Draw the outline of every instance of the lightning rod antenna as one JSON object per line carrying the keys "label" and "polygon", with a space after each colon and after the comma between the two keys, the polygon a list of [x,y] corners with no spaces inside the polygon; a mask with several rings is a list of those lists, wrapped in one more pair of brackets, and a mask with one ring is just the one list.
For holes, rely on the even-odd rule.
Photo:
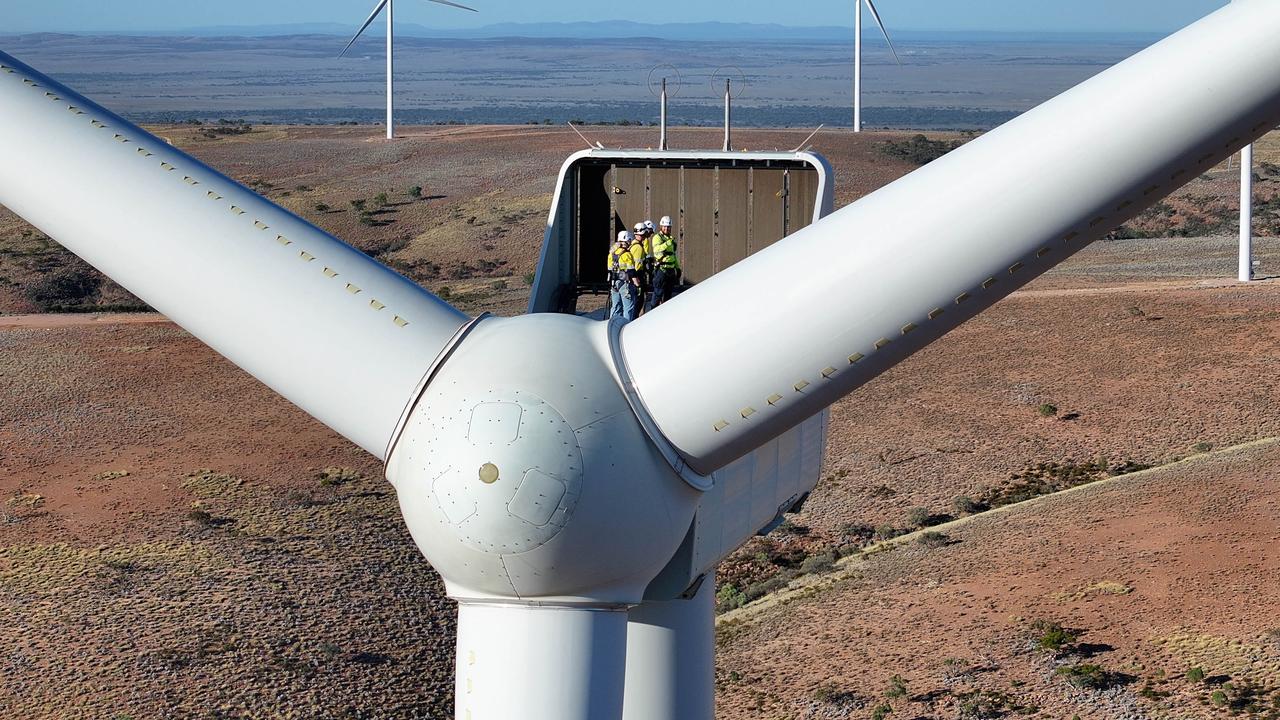
{"label": "lightning rod antenna", "polygon": [[659,149],[665,152],[668,148],[668,102],[667,81],[665,77],[662,80],[661,94],[660,135],[660,140]]}
{"label": "lightning rod antenna", "polygon": [[730,152],[732,145],[731,140],[732,105],[731,86],[731,79],[726,78],[724,100],[725,104],[724,115],[724,135],[723,152]]}

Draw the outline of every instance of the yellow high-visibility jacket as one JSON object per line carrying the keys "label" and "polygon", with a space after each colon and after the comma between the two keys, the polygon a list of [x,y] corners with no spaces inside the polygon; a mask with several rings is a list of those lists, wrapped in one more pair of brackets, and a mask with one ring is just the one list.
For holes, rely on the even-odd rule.
{"label": "yellow high-visibility jacket", "polygon": [[662,268],[672,270],[679,269],[680,265],[677,255],[677,244],[674,237],[658,232],[652,237],[652,253],[657,265]]}
{"label": "yellow high-visibility jacket", "polygon": [[608,271],[612,280],[618,274],[635,272],[641,267],[643,259],[643,250],[637,242],[625,250],[619,250],[616,245],[611,247],[606,258]]}

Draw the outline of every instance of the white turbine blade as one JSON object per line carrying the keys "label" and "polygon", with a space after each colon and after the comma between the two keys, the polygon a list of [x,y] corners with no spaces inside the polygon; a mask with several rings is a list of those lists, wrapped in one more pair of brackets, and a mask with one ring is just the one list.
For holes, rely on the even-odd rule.
{"label": "white turbine blade", "polygon": [[468,6],[446,0],[427,0],[427,1],[443,5],[445,5],[473,12],[477,12],[479,11]]}
{"label": "white turbine blade", "polygon": [[386,5],[389,0],[380,0],[368,17],[342,51],[338,57],[342,58],[361,35],[369,26]]}
{"label": "white turbine blade", "polygon": [[1209,17],[908,176],[718,274],[626,326],[620,335],[624,359],[646,411],[694,470],[708,474],[803,421],[1002,298],[1280,124],[1280,4],[1271,0],[1236,0]]}
{"label": "white turbine blade", "polygon": [[424,373],[467,319],[444,302],[351,247],[7,55],[0,53],[0,202],[316,418],[381,459],[397,423]]}
{"label": "white turbine blade", "polygon": [[866,4],[872,15],[877,25],[881,31],[897,64],[901,66],[901,61],[895,49],[885,26],[872,0],[865,0]]}

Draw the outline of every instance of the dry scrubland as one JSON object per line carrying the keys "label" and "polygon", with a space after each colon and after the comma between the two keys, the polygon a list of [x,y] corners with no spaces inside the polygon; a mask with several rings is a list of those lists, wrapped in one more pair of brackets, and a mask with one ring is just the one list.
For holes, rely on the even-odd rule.
{"label": "dry scrubland", "polygon": [[[895,717],[1192,718],[1280,716],[1280,639],[1275,589],[1279,445],[1233,446],[1278,436],[1280,284],[1235,287],[1229,236],[1101,242],[836,406],[824,479],[808,505],[774,536],[754,541],[723,568],[718,693],[721,718]],[[404,530],[376,463],[180,331],[152,315],[0,318],[0,716],[51,718],[250,717],[445,717],[451,702],[452,608]],[[370,128],[260,128],[241,133],[182,126],[158,130],[212,164],[474,311],[520,312],[559,163],[582,144],[565,128],[415,128],[395,146],[369,139]],[[71,304],[126,305],[135,302],[9,214],[0,214],[0,312],[30,312],[55,276],[91,279]],[[887,142],[911,144],[905,134],[831,134],[817,144],[838,166],[841,205],[911,170],[913,162],[884,153]],[[1228,172],[1219,168],[1119,235],[1228,229],[1230,211],[1211,206],[1233,195]],[[794,147],[804,132],[745,133],[739,139],[749,147]],[[652,132],[596,129],[605,144],[647,145]],[[1258,246],[1264,274],[1280,274],[1280,245],[1266,238]],[[676,145],[715,144],[715,133],[685,131]],[[1262,167],[1260,194],[1268,202],[1280,187]],[[1266,142],[1262,160],[1280,162],[1280,145]]]}

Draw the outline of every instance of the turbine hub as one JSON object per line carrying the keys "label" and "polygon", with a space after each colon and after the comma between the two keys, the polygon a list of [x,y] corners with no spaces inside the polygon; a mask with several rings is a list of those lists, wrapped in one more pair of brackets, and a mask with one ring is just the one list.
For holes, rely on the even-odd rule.
{"label": "turbine hub", "polygon": [[607,325],[570,316],[549,314],[480,321],[433,377],[406,422],[388,462],[387,475],[397,490],[406,522],[421,551],[445,579],[451,597],[474,600],[535,599],[541,602],[625,605],[641,601],[645,587],[668,562],[687,533],[700,495],[678,476],[648,439],[626,400],[612,366]]}

